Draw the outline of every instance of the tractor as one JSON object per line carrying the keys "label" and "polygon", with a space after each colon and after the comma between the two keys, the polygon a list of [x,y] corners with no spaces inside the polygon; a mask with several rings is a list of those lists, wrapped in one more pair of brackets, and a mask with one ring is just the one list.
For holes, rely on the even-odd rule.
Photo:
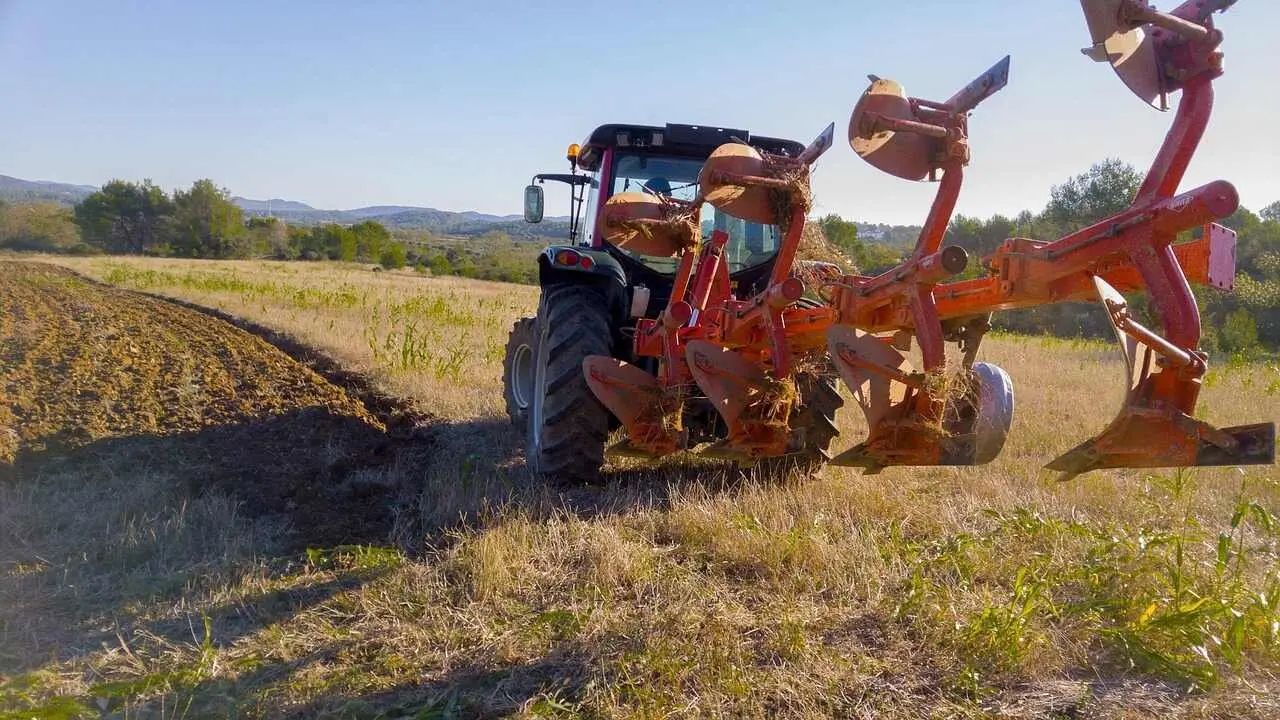
{"label": "tractor", "polygon": [[[823,361],[827,310],[819,300],[798,292],[797,268],[830,273],[825,263],[794,263],[807,204],[778,218],[770,199],[786,204],[788,186],[807,199],[807,166],[831,145],[832,125],[811,145],[736,129],[686,124],[647,125],[605,124],[568,148],[569,172],[536,174],[525,190],[525,221],[542,222],[545,182],[565,183],[570,194],[569,243],[547,246],[538,257],[540,298],[537,315],[514,322],[504,359],[504,400],[511,422],[523,431],[528,465],[536,475],[571,482],[595,482],[608,456],[658,457],[711,444],[702,454],[713,459],[812,472],[827,459],[827,448],[836,435],[835,414],[842,405],[837,372]],[[689,342],[706,351],[707,327],[716,327],[718,343],[741,349],[749,360],[726,360],[751,374],[759,364],[769,368],[770,320],[780,341],[782,312],[789,312],[808,339],[800,344],[814,360],[783,372],[790,384],[783,418],[762,441],[759,427],[740,422],[697,384],[686,358]],[[629,438],[606,448],[610,434],[625,425]],[[746,169],[775,176],[790,172],[790,179],[725,172]],[[719,394],[743,395],[743,388],[719,388]],[[735,307],[735,318],[722,317],[725,306]],[[737,340],[723,338],[726,328]]]}

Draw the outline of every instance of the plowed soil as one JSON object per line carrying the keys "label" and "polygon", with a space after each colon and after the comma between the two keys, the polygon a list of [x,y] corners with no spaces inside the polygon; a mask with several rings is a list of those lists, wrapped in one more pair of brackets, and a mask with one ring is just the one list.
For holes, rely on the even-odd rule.
{"label": "plowed soil", "polygon": [[197,489],[214,486],[241,498],[246,515],[279,514],[292,522],[301,543],[375,540],[390,529],[391,505],[400,489],[383,469],[404,446],[388,435],[384,418],[375,417],[359,398],[259,337],[209,315],[148,296],[98,284],[66,269],[33,262],[0,261],[0,478],[18,482],[42,474],[73,472],[89,481],[98,472],[166,472]]}

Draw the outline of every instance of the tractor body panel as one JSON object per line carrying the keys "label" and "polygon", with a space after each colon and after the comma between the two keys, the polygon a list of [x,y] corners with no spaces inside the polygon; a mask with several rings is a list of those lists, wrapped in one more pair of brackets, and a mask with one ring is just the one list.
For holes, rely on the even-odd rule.
{"label": "tractor body panel", "polygon": [[571,245],[552,245],[543,249],[538,258],[540,284],[544,285],[581,280],[606,279],[624,288],[628,285],[627,275],[618,260],[606,251]]}

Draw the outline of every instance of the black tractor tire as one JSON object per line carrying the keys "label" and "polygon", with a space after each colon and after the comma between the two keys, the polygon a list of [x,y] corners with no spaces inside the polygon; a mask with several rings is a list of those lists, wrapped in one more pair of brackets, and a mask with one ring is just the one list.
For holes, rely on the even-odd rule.
{"label": "black tractor tire", "polygon": [[845,402],[840,392],[838,375],[834,372],[817,372],[808,371],[795,374],[797,404],[791,424],[799,440],[799,446],[786,455],[761,459],[751,470],[761,480],[780,480],[792,477],[808,478],[815,474],[830,460],[829,449],[832,442],[839,434],[836,424],[836,415]]}
{"label": "black tractor tire", "polygon": [[503,363],[504,399],[507,413],[513,426],[520,430],[522,434],[526,432],[532,396],[534,377],[534,363],[536,358],[537,326],[537,317],[517,319],[510,332]]}
{"label": "black tractor tire", "polygon": [[534,359],[535,372],[527,423],[526,456],[530,472],[545,481],[575,484],[597,484],[605,461],[605,446],[609,433],[611,414],[588,387],[583,369],[583,359],[593,355],[612,356],[613,333],[609,308],[605,298],[592,287],[572,284],[545,287],[540,301]]}

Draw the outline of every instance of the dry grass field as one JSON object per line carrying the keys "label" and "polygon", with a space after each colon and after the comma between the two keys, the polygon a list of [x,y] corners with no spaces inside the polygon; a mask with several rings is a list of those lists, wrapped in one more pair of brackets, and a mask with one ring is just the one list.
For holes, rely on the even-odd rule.
{"label": "dry grass field", "polygon": [[[536,307],[537,289],[335,264],[46,258],[104,285],[44,265],[0,262],[0,447],[13,461],[0,481],[0,717],[595,718],[754,717],[1280,718],[1280,476],[1275,467],[1097,472],[1060,484],[1041,465],[1106,425],[1121,403],[1122,365],[1106,345],[1012,337],[989,338],[979,356],[1011,371],[1019,408],[1003,457],[981,468],[893,469],[871,476],[833,467],[806,481],[774,482],[688,462],[610,467],[604,488],[543,488],[531,482],[501,406],[501,363],[507,330]],[[1217,359],[1201,399],[1207,420],[1226,425],[1280,418],[1280,366],[1228,365]],[[861,418],[846,405],[840,451],[862,438]]]}

